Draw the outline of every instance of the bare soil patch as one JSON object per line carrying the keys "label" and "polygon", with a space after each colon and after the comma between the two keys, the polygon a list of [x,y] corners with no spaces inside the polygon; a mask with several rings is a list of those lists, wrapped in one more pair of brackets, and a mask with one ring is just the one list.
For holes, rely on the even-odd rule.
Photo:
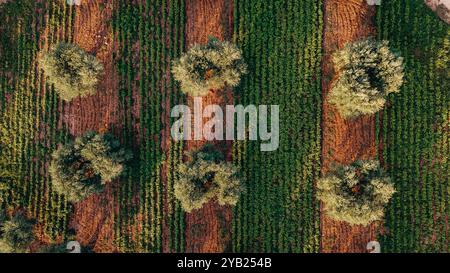
{"label": "bare soil patch", "polygon": [[[210,252],[217,253],[225,250],[230,239],[231,222],[232,212],[231,208],[219,206],[215,201],[211,201],[202,208],[186,215],[186,250],[189,252]],[[186,38],[187,48],[195,44],[202,44],[207,42],[209,36],[213,36],[222,40],[231,38],[231,32],[233,28],[233,0],[187,0],[186,5]],[[233,102],[232,97],[232,91],[228,89],[222,90],[211,90],[209,95],[205,96],[202,101],[204,106],[211,104],[225,105]],[[226,146],[222,143],[216,142],[215,145],[225,153],[227,160],[231,160],[231,142],[226,142]],[[186,146],[186,150],[190,150],[198,148],[205,144],[205,141],[187,141]],[[193,107],[193,99],[189,97],[188,104]]]}
{"label": "bare soil patch", "polygon": [[112,31],[108,23],[112,16],[113,6],[111,1],[101,0],[91,0],[83,2],[81,6],[76,6],[76,15],[74,21],[74,43],[78,45],[89,53],[94,55],[101,61],[104,66],[104,70],[103,77],[100,79],[97,94],[84,98],[78,98],[69,103],[65,107],[63,120],[72,135],[80,135],[89,130],[100,131],[107,131],[110,124],[119,124],[117,121],[118,113],[116,110],[118,105],[117,86],[118,82],[117,72],[113,60],[113,53],[117,46],[112,39]]}
{"label": "bare soil patch", "polygon": [[[375,8],[368,5],[365,0],[325,0],[325,10],[324,49],[322,90],[324,101],[323,106],[322,135],[322,174],[327,173],[334,163],[349,164],[358,159],[366,159],[376,157],[377,153],[375,139],[375,116],[365,116],[352,120],[344,120],[333,106],[327,103],[326,96],[330,90],[333,82],[338,76],[333,69],[331,55],[337,50],[341,49],[346,43],[365,38],[374,34],[373,19],[375,12]],[[321,205],[321,252],[366,252],[366,246],[368,242],[375,240],[379,230],[379,223],[375,223],[367,227],[349,225],[345,223],[335,221],[325,216],[323,205]]]}
{"label": "bare soil patch", "polygon": [[[117,72],[113,60],[113,53],[117,46],[116,42],[112,40],[112,30],[109,23],[113,13],[113,2],[105,0],[88,0],[82,2],[82,5],[75,6],[76,10],[74,21],[74,43],[99,59],[104,66],[104,72],[95,95],[84,98],[77,98],[64,106],[63,122],[72,135],[79,136],[90,130],[101,132],[108,132],[111,124],[120,125],[118,120],[119,114],[117,109],[118,101],[117,89],[118,83]],[[95,252],[112,252],[116,251],[114,244],[114,212],[115,208],[114,199],[115,190],[113,186],[109,185],[104,192],[92,196],[74,205],[74,211],[70,225],[76,232],[76,238],[83,245],[92,245]]]}

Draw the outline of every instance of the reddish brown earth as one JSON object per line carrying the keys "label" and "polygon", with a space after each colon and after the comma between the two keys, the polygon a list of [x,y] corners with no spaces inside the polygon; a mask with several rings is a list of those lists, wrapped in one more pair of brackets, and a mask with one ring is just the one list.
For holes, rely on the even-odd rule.
{"label": "reddish brown earth", "polygon": [[[116,109],[118,104],[117,87],[117,72],[114,65],[112,57],[115,46],[112,40],[111,30],[108,22],[112,15],[113,7],[111,1],[103,0],[91,0],[84,1],[82,5],[76,6],[73,35],[74,43],[78,45],[89,53],[95,55],[101,61],[104,66],[104,73],[99,82],[98,90],[95,95],[84,98],[77,98],[65,106],[63,120],[72,135],[79,135],[90,130],[107,130],[110,124],[117,123],[117,113]],[[101,3],[105,6],[102,10],[100,7]]]}
{"label": "reddish brown earth", "polygon": [[[118,79],[112,56],[117,45],[112,40],[112,31],[108,23],[112,15],[113,7],[111,1],[103,0],[86,0],[79,6],[75,6],[76,10],[74,21],[73,42],[98,58],[104,66],[104,74],[99,83],[98,90],[95,95],[84,98],[77,98],[64,106],[63,122],[72,135],[79,136],[90,130],[104,132],[108,131],[111,124],[120,124],[118,120],[119,114],[117,110],[118,101],[117,92]],[[92,196],[74,205],[74,212],[71,218],[71,226],[76,232],[76,239],[83,245],[92,245],[95,252],[112,252],[117,250],[114,244],[114,218],[116,207],[114,201],[115,190],[113,185],[108,185],[104,192]],[[104,8],[99,7],[102,3]]]}
{"label": "reddish brown earth", "polygon": [[[323,65],[323,77],[322,84],[324,101],[323,106],[322,135],[322,174],[326,173],[334,163],[349,164],[359,159],[375,158],[377,154],[375,140],[375,116],[366,116],[351,120],[344,120],[333,106],[329,105],[326,100],[326,96],[330,89],[333,82],[338,76],[333,69],[331,54],[340,49],[347,43],[373,35],[375,31],[372,22],[375,13],[375,9],[367,4],[365,0],[325,0],[324,56]],[[332,220],[325,215],[324,205],[321,205],[321,252],[366,252],[366,244],[375,239],[379,231],[379,223],[375,223],[367,227],[350,225],[345,223]]]}
{"label": "reddish brown earth", "polygon": [[[191,213],[186,213],[186,248],[187,252],[223,252],[226,248],[231,236],[230,232],[231,228],[231,217],[232,211],[230,207],[219,206],[215,201],[211,201],[202,208]],[[186,0],[186,40],[188,48],[195,44],[203,44],[207,42],[209,36],[214,36],[220,39],[230,39],[233,26],[233,0]],[[202,99],[203,105],[215,104],[224,105],[228,102],[233,103],[231,90],[226,89],[224,90],[211,90],[209,94]],[[225,153],[227,160],[231,160],[231,143],[229,142],[222,146],[217,142],[214,144]],[[192,150],[200,147],[207,141],[187,141],[186,146],[186,150]],[[193,99],[188,97],[188,104],[192,107],[193,103]]]}

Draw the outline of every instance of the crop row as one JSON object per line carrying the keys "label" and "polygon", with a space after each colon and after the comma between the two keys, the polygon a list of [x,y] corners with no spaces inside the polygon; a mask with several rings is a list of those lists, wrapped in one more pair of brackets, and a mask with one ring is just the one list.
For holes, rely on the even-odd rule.
{"label": "crop row", "polygon": [[450,185],[448,156],[449,152],[448,108],[450,104],[448,73],[439,67],[440,58],[448,58],[450,52],[443,45],[450,37],[449,27],[427,8],[421,0],[412,1],[395,1],[385,2],[378,8],[376,19],[379,39],[390,40],[392,48],[405,58],[406,81],[400,93],[389,99],[388,108],[379,116],[377,126],[380,157],[389,171],[396,185],[397,192],[387,210],[385,226],[387,233],[380,238],[383,251],[390,252],[448,252],[450,247],[448,235],[448,215],[450,215],[449,194]]}
{"label": "crop row", "polygon": [[[31,1],[12,8],[16,14],[6,13],[4,20],[10,22],[17,27],[9,29],[7,42],[14,45],[4,49],[4,65],[1,73],[3,81],[1,85],[2,107],[2,121],[7,125],[6,136],[10,136],[8,154],[11,158],[15,171],[20,177],[18,184],[14,186],[12,198],[8,206],[25,209],[29,216],[36,219],[43,235],[51,240],[66,237],[69,206],[63,199],[52,192],[47,173],[47,166],[51,152],[59,141],[66,136],[58,127],[59,114],[57,110],[61,107],[51,87],[46,84],[37,63],[38,52],[57,41],[67,39],[66,31],[56,31],[61,28],[69,31],[73,9],[56,1],[45,1],[39,2]],[[10,101],[5,101],[6,93],[10,94]],[[49,30],[44,38],[45,28]]]}
{"label": "crop row", "polygon": [[[174,167],[181,159],[182,151],[182,143],[171,143],[166,150],[165,141],[170,141],[164,132],[171,126],[165,122],[170,112],[168,105],[178,104],[182,99],[177,87],[171,78],[167,78],[171,60],[180,54],[184,47],[184,1],[144,1],[134,4],[122,0],[116,2],[116,10],[113,24],[119,47],[120,57],[117,62],[119,74],[119,108],[124,122],[121,136],[126,146],[133,147],[137,162],[128,178],[122,181],[118,195],[119,212],[116,218],[116,240],[121,250],[143,251],[148,252],[175,251],[179,252],[183,250],[184,216],[173,196],[172,189],[175,174]],[[139,105],[138,116],[132,115],[135,103]],[[139,196],[137,204],[132,200],[136,194]],[[138,96],[133,96],[133,92],[137,92]],[[132,47],[137,44],[139,48]]]}
{"label": "crop row", "polygon": [[[136,2],[125,0],[114,0],[114,18],[110,21],[113,38],[117,43],[113,57],[117,67],[119,81],[118,92],[119,103],[117,107],[119,115],[120,126],[113,125],[112,130],[135,155],[135,161],[127,175],[114,190],[113,201],[117,208],[113,210],[115,241],[121,251],[184,251],[184,214],[173,196],[172,186],[177,174],[174,170],[182,157],[183,143],[171,143],[164,130],[171,127],[167,123],[170,107],[185,101],[173,79],[167,77],[171,60],[180,55],[184,48],[184,28],[185,12],[184,1],[149,0]],[[26,208],[30,217],[37,219],[40,234],[49,240],[64,239],[68,236],[68,225],[71,206],[60,196],[52,192],[50,179],[47,173],[50,156],[57,144],[66,142],[71,138],[61,120],[66,104],[59,100],[52,86],[48,85],[37,63],[38,53],[61,41],[73,42],[73,25],[76,8],[61,1],[30,1],[27,5],[11,8],[19,14],[1,13],[1,19],[18,27],[5,29],[1,42],[0,95],[0,113],[8,133],[9,155],[20,177],[19,182],[15,187],[12,196],[5,205]],[[138,114],[134,114],[135,105],[139,105]],[[163,145],[164,141],[169,141],[169,145]]]}
{"label": "crop row", "polygon": [[235,42],[242,48],[250,73],[244,77],[241,86],[236,89],[236,104],[280,105],[280,146],[276,152],[268,153],[259,151],[259,142],[235,141],[233,152],[235,164],[241,167],[247,190],[234,210],[233,225],[232,251],[241,252],[317,252],[319,247],[319,205],[314,196],[314,180],[319,175],[320,161],[321,76],[320,68],[322,52],[322,1],[256,1],[241,0],[235,1]]}

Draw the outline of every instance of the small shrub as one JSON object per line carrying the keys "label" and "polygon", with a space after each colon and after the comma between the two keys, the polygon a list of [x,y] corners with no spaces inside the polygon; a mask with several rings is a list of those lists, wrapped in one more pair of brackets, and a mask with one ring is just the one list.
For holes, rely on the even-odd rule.
{"label": "small shrub", "polygon": [[9,220],[7,220],[0,224],[0,253],[23,253],[29,251],[29,247],[34,237],[32,231],[33,227],[33,223],[25,218],[22,214],[17,214]]}
{"label": "small shrub", "polygon": [[381,220],[384,218],[384,208],[395,192],[394,187],[390,179],[380,167],[378,161],[358,161],[349,166],[339,166],[332,171],[331,174],[318,180],[317,186],[318,190],[318,198],[324,203],[327,216],[339,221],[344,221],[354,225],[367,225],[374,221]]}
{"label": "small shrub", "polygon": [[57,92],[63,100],[70,101],[77,97],[82,97],[95,94],[99,76],[103,70],[102,64],[93,56],[88,54],[82,49],[76,45],[64,43],[59,43],[40,59],[40,64],[46,75],[49,83],[53,84]]}
{"label": "small shrub", "polygon": [[178,179],[174,185],[174,192],[175,196],[180,202],[183,209],[188,212],[201,208],[203,205],[215,197],[219,205],[235,205],[238,201],[240,194],[245,190],[237,176],[238,169],[230,163],[223,162],[223,155],[219,152],[215,150],[209,144],[203,148],[190,154],[187,163],[180,164],[178,168]]}
{"label": "small shrub", "polygon": [[336,52],[333,56],[333,60],[336,72],[340,73],[339,78],[333,85],[328,98],[328,101],[335,106],[344,118],[353,118],[362,115],[376,113],[384,107],[386,100],[386,96],[391,93],[398,93],[402,84],[404,75],[403,68],[403,59],[394,55],[390,50],[387,40],[379,43],[371,39],[367,39],[346,45],[343,50]]}
{"label": "small shrub", "polygon": [[204,96],[208,94],[209,90],[215,90],[223,88],[227,85],[233,87],[238,85],[242,75],[246,73],[247,67],[244,62],[241,51],[234,45],[228,42],[222,42],[215,38],[210,38],[206,45],[195,45],[185,54],[178,60],[173,61],[172,72],[175,79],[181,83],[181,88],[184,93],[193,96]]}
{"label": "small shrub", "polygon": [[76,138],[75,143],[70,143],[61,147],[54,152],[52,161],[49,170],[52,180],[53,189],[57,192],[66,196],[67,200],[74,202],[80,201],[90,195],[102,191],[105,184],[110,182],[121,174],[124,170],[125,166],[125,162],[131,158],[131,154],[120,147],[120,143],[110,135],[97,134],[93,132],[89,132],[83,136]]}

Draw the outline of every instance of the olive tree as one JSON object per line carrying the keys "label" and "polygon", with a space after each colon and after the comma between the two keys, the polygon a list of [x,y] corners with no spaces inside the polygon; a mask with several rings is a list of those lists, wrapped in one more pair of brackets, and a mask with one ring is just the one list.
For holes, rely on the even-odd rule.
{"label": "olive tree", "polygon": [[241,51],[234,45],[228,42],[222,42],[215,38],[211,37],[206,45],[195,45],[189,49],[190,50],[178,59],[173,61],[172,68],[172,73],[175,79],[181,83],[181,90],[185,93],[192,96],[204,96],[208,94],[209,90],[215,90],[223,88],[227,85],[233,87],[237,86],[240,82],[241,76],[247,72],[247,67],[243,60]]}
{"label": "olive tree", "polygon": [[125,164],[131,157],[131,153],[120,147],[120,143],[108,134],[97,134],[93,132],[89,132],[83,136],[76,138],[74,142],[69,143],[58,148],[53,154],[53,158],[50,165],[49,170],[52,180],[53,189],[60,194],[64,194],[67,199],[72,202],[80,201],[92,194],[102,191],[105,184],[110,182],[121,175],[125,168]]}
{"label": "olive tree", "polygon": [[330,174],[318,180],[317,186],[318,190],[318,199],[324,203],[326,215],[338,221],[344,221],[354,225],[367,225],[374,221],[383,220],[385,207],[395,192],[394,186],[390,179],[380,166],[378,161],[371,160],[367,161],[358,161],[348,166],[338,166],[333,169]]}
{"label": "olive tree", "polygon": [[29,251],[29,247],[34,237],[32,230],[33,228],[33,222],[26,219],[23,214],[18,213],[9,220],[3,220],[0,224],[0,253],[23,253]]}
{"label": "olive tree", "polygon": [[193,152],[189,156],[189,160],[185,163],[179,164],[177,172],[177,179],[174,184],[174,192],[175,196],[180,202],[183,209],[188,212],[201,208],[205,204],[213,198],[221,205],[236,205],[239,199],[240,194],[245,190],[241,181],[238,177],[238,169],[231,163],[224,162],[222,154],[209,145],[201,149]]}
{"label": "olive tree", "polygon": [[65,43],[59,43],[40,58],[40,64],[47,77],[48,82],[54,85],[56,91],[64,101],[70,101],[77,97],[82,97],[96,93],[96,87],[99,80],[99,76],[103,70],[102,64],[93,56],[88,54],[77,45]]}
{"label": "olive tree", "polygon": [[367,114],[374,114],[383,108],[386,102],[387,94],[399,92],[402,85],[404,76],[403,65],[403,59],[397,56],[391,52],[387,41],[377,42],[371,39],[369,39],[347,44],[344,48],[333,55],[334,66],[337,73],[339,73],[339,77],[333,84],[328,99],[329,103],[333,104],[344,118],[353,118]]}

